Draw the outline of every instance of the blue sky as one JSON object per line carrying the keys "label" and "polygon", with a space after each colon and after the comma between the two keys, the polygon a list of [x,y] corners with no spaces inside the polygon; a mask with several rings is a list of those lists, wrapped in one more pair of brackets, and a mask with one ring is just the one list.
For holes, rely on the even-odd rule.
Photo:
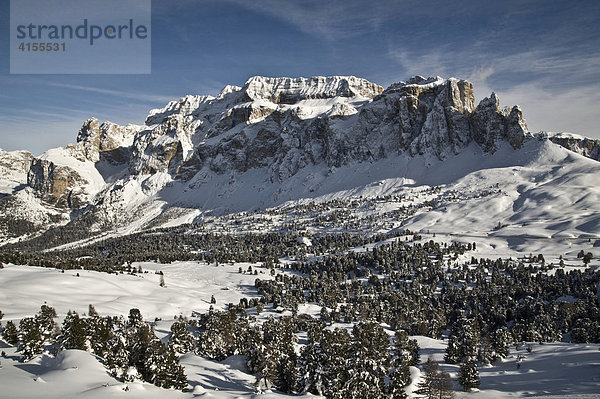
{"label": "blue sky", "polygon": [[505,0],[499,1],[456,1],[401,0],[363,1],[341,0],[318,1],[254,0],[152,0],[152,73],[148,75],[9,75],[9,1],[1,0],[0,5],[0,119],[0,147],[6,150],[27,149],[37,154],[48,148],[74,142],[82,121],[92,116],[119,123],[142,123],[149,109],[164,106],[168,101],[189,94],[216,94],[227,84],[241,85],[253,75],[278,76],[352,75],[366,78],[384,86],[416,75],[469,78],[474,84],[478,100],[496,91],[503,105],[521,104],[531,130],[569,131],[600,138],[600,1]]}

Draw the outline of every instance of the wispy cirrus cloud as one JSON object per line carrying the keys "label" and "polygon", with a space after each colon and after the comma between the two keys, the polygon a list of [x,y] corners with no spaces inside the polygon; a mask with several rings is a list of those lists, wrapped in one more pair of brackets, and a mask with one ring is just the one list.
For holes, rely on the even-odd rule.
{"label": "wispy cirrus cloud", "polygon": [[388,0],[383,0],[375,2],[366,2],[358,0],[331,0],[327,1],[317,0],[295,1],[263,0],[248,2],[244,0],[226,0],[228,3],[247,8],[255,12],[259,12],[274,17],[291,24],[305,33],[327,40],[332,41],[349,38],[362,34],[376,31],[383,22],[407,13],[418,2],[411,0],[398,1]]}
{"label": "wispy cirrus cloud", "polygon": [[600,101],[600,54],[596,51],[571,54],[560,54],[556,46],[539,47],[530,51],[516,52],[512,54],[500,54],[492,52],[483,52],[475,48],[452,49],[445,47],[440,47],[430,51],[414,50],[398,46],[389,49],[387,56],[411,75],[415,74],[440,75],[446,77],[453,76],[466,79],[473,82],[477,101],[487,96],[493,91],[499,95],[503,105],[519,104],[522,108],[530,130],[570,131],[593,137],[600,137],[600,115],[597,108]]}
{"label": "wispy cirrus cloud", "polygon": [[107,95],[122,98],[132,99],[141,102],[167,102],[173,100],[173,97],[143,93],[144,92],[124,91],[87,86],[64,83],[48,82],[46,85],[59,88],[83,91]]}

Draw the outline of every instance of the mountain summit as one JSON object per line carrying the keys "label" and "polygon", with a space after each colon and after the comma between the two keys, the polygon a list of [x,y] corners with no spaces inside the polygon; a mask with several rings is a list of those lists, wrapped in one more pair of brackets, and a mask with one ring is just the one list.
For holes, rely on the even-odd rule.
{"label": "mountain summit", "polygon": [[[270,78],[257,76],[249,79],[242,87],[226,86],[218,96],[187,96],[149,112],[144,124],[122,126],[92,118],[83,123],[74,145],[50,150],[36,158],[19,153],[20,159],[31,159],[25,179],[16,181],[14,176],[24,176],[23,172],[13,173],[10,181],[2,183],[6,195],[0,202],[3,223],[1,229],[5,239],[68,223],[81,225],[84,231],[103,231],[132,225],[134,229],[193,220],[205,212],[216,211],[223,213],[274,206],[282,202],[334,191],[332,176],[339,169],[358,167],[364,171],[382,160],[405,162],[418,158],[424,167],[455,157],[468,148],[491,156],[503,146],[517,150],[532,138],[519,107],[502,108],[495,93],[475,105],[472,83],[461,79],[416,76],[405,82],[395,83],[385,89],[367,80],[351,76],[296,78]],[[352,189],[353,179],[337,179],[338,189]],[[409,172],[396,171],[398,177]],[[379,179],[373,172],[371,180]]]}

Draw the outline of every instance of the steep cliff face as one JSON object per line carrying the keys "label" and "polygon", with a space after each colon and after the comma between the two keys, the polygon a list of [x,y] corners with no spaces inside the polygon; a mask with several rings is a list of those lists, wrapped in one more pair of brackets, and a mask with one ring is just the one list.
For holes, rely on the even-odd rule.
{"label": "steep cliff face", "polygon": [[522,112],[518,106],[510,108],[500,109],[499,99],[494,92],[490,97],[482,100],[470,117],[473,138],[485,151],[490,152],[496,151],[499,140],[505,140],[509,142],[513,148],[521,148],[527,130],[527,126],[522,116]]}
{"label": "steep cliff face", "polygon": [[27,180],[28,185],[34,190],[35,194],[49,204],[61,208],[75,210],[87,205],[88,197],[83,186],[89,183],[75,169],[65,166],[58,166],[49,160],[35,158],[32,162],[28,173]]}
{"label": "steep cliff face", "polygon": [[551,141],[569,150],[600,162],[600,140],[597,139],[593,139],[570,133],[546,133],[545,132],[538,134],[538,137],[547,138]]}
{"label": "steep cliff face", "polygon": [[151,111],[146,120],[147,128],[135,135],[130,165],[133,174],[169,173],[176,179],[189,179],[205,167],[217,173],[231,171],[244,172],[253,168],[270,167],[273,181],[289,178],[306,165],[323,163],[336,167],[352,162],[371,161],[406,152],[408,156],[424,155],[431,158],[444,159],[456,153],[473,141],[489,152],[495,151],[500,140],[506,140],[515,148],[519,148],[527,133],[527,128],[519,109],[501,110],[495,94],[475,108],[472,84],[465,80],[417,77],[395,84],[385,90],[376,84],[354,77],[272,78],[256,77],[249,79],[243,87],[228,86],[215,98],[203,96],[187,96],[160,109]]}
{"label": "steep cliff face", "polygon": [[121,126],[111,122],[107,121],[100,124],[96,118],[90,118],[84,122],[77,136],[77,144],[68,146],[67,148],[75,158],[81,161],[88,160],[95,163],[100,161],[105,160],[111,163],[121,163],[129,160],[129,148],[132,144],[136,133],[143,129],[139,126],[133,125]]}
{"label": "steep cliff face", "polygon": [[[28,192],[40,201],[40,209],[61,209],[65,217],[74,217],[85,207],[87,220],[98,220],[101,226],[118,226],[138,218],[149,219],[158,216],[147,211],[155,201],[166,201],[162,211],[180,202],[193,209],[203,208],[202,201],[187,193],[192,193],[215,176],[228,176],[228,184],[235,186],[236,176],[255,172],[263,181],[276,187],[290,182],[310,168],[320,168],[327,174],[345,165],[369,163],[392,157],[422,157],[428,162],[448,159],[473,143],[489,154],[495,152],[503,141],[517,149],[529,135],[520,108],[502,109],[495,94],[475,106],[472,84],[464,80],[416,77],[392,85],[386,89],[367,80],[351,76],[278,78],[252,77],[241,87],[228,85],[216,96],[187,96],[167,104],[164,108],[151,110],[142,126],[132,125],[122,126],[92,118],[83,123],[74,145],[49,151],[38,159],[31,157],[26,182]],[[179,185],[184,192],[171,192],[164,198],[166,188]]]}
{"label": "steep cliff face", "polygon": [[269,78],[256,76],[249,79],[241,90],[243,94],[242,101],[247,102],[265,100],[275,104],[295,104],[303,100],[326,99],[338,97],[359,97],[372,98],[383,91],[382,87],[366,80],[352,76],[346,77],[335,76],[331,77],[291,78]]}

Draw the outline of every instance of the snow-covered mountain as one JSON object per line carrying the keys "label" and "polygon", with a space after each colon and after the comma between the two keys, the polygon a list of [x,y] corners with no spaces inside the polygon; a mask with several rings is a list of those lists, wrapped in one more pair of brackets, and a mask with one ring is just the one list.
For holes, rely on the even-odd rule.
{"label": "snow-covered mountain", "polygon": [[[472,84],[464,80],[415,77],[386,88],[353,76],[304,78],[250,78],[242,87],[226,86],[218,96],[187,96],[149,112],[144,125],[122,125],[90,119],[84,122],[74,145],[50,150],[38,157],[25,153],[0,153],[0,167],[4,168],[0,183],[6,196],[0,200],[0,225],[2,240],[39,233],[52,227],[68,223],[86,233],[117,230],[127,232],[146,228],[202,220],[206,214],[221,214],[272,207],[308,198],[351,197],[358,194],[373,195],[379,191],[369,189],[373,184],[391,178],[386,191],[392,192],[408,185],[450,185],[476,172],[487,185],[511,183],[512,178],[486,171],[499,168],[521,168],[532,162],[544,169],[532,174],[531,179],[542,179],[550,173],[558,183],[567,171],[586,176],[600,172],[600,163],[581,157],[565,155],[557,144],[598,160],[598,142],[584,138],[529,134],[520,107],[502,108],[494,92],[475,106]],[[572,201],[599,194],[582,189],[571,191]],[[515,187],[514,203],[525,200],[519,187]],[[554,154],[544,167],[544,155]]]}

